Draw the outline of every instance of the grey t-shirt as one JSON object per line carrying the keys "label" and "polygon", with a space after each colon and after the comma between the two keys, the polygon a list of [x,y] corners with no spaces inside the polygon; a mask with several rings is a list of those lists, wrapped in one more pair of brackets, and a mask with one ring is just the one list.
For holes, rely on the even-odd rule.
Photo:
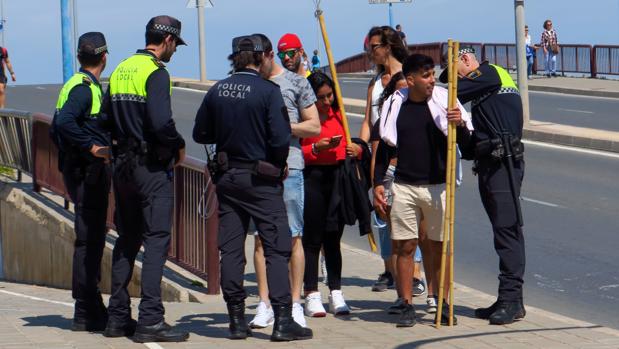
{"label": "grey t-shirt", "polygon": [[[309,107],[317,101],[312,88],[307,79],[284,68],[284,73],[271,78],[271,81],[279,85],[289,116],[291,124],[300,122],[300,112],[305,108]],[[297,136],[292,136],[290,142],[290,149],[287,164],[289,169],[304,169],[304,161],[299,140]]]}

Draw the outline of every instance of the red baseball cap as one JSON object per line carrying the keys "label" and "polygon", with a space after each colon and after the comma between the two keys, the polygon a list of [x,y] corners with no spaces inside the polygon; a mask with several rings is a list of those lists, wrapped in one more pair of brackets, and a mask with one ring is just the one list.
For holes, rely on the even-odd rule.
{"label": "red baseball cap", "polygon": [[279,40],[277,45],[278,49],[279,52],[288,51],[293,49],[297,49],[302,48],[302,45],[300,40],[297,35],[290,33],[285,33]]}

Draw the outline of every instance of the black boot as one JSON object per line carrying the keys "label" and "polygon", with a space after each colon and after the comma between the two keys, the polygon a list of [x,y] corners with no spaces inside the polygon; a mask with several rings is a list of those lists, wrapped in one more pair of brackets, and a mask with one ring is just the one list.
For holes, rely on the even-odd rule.
{"label": "black boot", "polygon": [[[443,304],[443,308],[441,314],[441,325],[448,326],[449,324],[449,305],[444,299]],[[457,319],[455,315],[453,317],[453,326],[457,325]],[[437,312],[434,319],[434,323],[436,323],[438,312]]]}
{"label": "black boot", "polygon": [[[490,306],[491,307],[483,308],[477,308],[475,311],[475,317],[488,320],[492,314],[496,311],[499,303],[498,299],[497,301]],[[526,311],[523,304],[521,299],[520,304],[520,311],[517,312],[514,319],[522,319],[526,315]]]}
{"label": "black boot", "polygon": [[245,339],[249,336],[252,336],[252,332],[247,325],[244,314],[245,310],[245,303],[239,303],[237,304],[227,304],[227,306],[229,317],[229,321],[230,339]]}
{"label": "black boot", "polygon": [[514,302],[498,302],[496,309],[490,316],[489,319],[489,324],[501,325],[510,324],[514,322],[515,320],[523,318],[525,314],[524,309],[519,300]]}
{"label": "black boot", "polygon": [[313,333],[311,329],[303,327],[294,321],[292,317],[292,304],[273,306],[275,318],[275,321],[271,338],[271,341],[287,341],[311,339],[313,337]]}
{"label": "black boot", "polygon": [[[80,331],[99,332],[105,330],[108,319],[107,309],[100,298],[99,301],[91,301],[84,306],[84,302],[76,302],[75,307],[75,311],[71,329],[73,331]],[[83,309],[85,307],[85,311],[79,309]]]}
{"label": "black boot", "polygon": [[156,324],[147,326],[143,325],[137,325],[133,339],[133,340],[140,343],[153,342],[182,342],[187,340],[189,336],[188,332],[177,330],[162,320],[162,321]]}
{"label": "black boot", "polygon": [[119,337],[124,337],[133,336],[135,332],[137,325],[137,321],[133,319],[129,319],[127,322],[117,322],[109,319],[107,325],[103,334],[106,337],[112,337],[110,338]]}

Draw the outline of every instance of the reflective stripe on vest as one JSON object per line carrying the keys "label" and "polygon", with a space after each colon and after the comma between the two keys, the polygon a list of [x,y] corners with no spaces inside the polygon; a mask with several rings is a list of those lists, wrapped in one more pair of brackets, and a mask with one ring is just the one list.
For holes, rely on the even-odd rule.
{"label": "reflective stripe on vest", "polygon": [[146,83],[149,76],[160,67],[157,61],[151,56],[147,54],[142,54],[138,53],[128,58],[119,64],[110,77],[110,94],[113,102],[122,101],[145,103],[147,95],[146,88]]}
{"label": "reflective stripe on vest", "polygon": [[503,68],[497,65],[491,64],[489,65],[493,67],[494,67],[497,72],[499,75],[501,82],[501,89],[514,89],[518,92],[518,88],[517,86],[508,72]]}
{"label": "reflective stripe on vest", "polygon": [[91,108],[89,116],[93,117],[97,117],[99,115],[101,107],[102,91],[98,85],[91,81],[91,79],[86,73],[78,72],[71,77],[64,85],[60,92],[56,107],[56,110],[59,111],[64,105],[68,99],[70,93],[73,88],[79,85],[83,84],[89,86],[92,94],[92,99]]}

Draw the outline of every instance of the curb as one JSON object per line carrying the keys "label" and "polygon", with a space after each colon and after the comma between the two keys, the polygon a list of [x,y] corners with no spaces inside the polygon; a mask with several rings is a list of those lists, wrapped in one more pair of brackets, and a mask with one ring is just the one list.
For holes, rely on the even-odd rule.
{"label": "curb", "polygon": [[573,95],[582,96],[603,97],[610,98],[619,98],[619,92],[609,91],[588,90],[557,87],[545,86],[541,86],[529,85],[528,87],[529,91],[544,92],[551,92],[556,93]]}
{"label": "curb", "polygon": [[[559,133],[540,131],[525,127],[523,131],[523,138],[529,140],[560,145],[619,153],[619,140],[616,141],[604,139],[597,139],[589,137],[579,136],[575,136]],[[203,91],[207,91],[216,81],[209,81],[205,83],[189,80],[178,80],[173,82],[173,86],[194,89]],[[365,104],[364,100],[349,99],[345,104],[346,112],[361,114],[365,114],[365,107],[358,103],[352,103],[355,101]],[[587,91],[590,93],[598,93],[602,96],[609,96],[600,94],[615,94],[619,99],[619,93],[604,91]],[[580,93],[580,90],[568,89],[575,94]],[[341,77],[351,76],[352,74],[342,74]],[[556,92],[548,90],[537,90],[539,91]],[[532,85],[529,90],[534,90]],[[356,76],[362,75],[360,74],[353,74]]]}

